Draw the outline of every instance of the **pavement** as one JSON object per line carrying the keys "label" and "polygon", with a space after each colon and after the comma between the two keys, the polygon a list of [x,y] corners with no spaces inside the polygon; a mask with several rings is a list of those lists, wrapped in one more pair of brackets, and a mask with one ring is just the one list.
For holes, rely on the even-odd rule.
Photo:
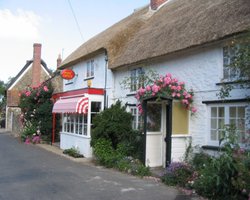
{"label": "pavement", "polygon": [[4,130],[0,130],[0,200],[15,200],[19,199],[32,200],[55,199],[66,200],[70,199],[107,200],[135,200],[139,199],[148,200],[154,199],[161,200],[196,200],[200,199],[199,197],[186,195],[175,188],[166,186],[153,177],[147,177],[143,179],[99,166],[94,165],[91,159],[83,158],[73,158],[67,155],[63,154],[61,149],[56,146],[52,146],[47,144],[29,145],[20,142],[18,139],[11,136]]}

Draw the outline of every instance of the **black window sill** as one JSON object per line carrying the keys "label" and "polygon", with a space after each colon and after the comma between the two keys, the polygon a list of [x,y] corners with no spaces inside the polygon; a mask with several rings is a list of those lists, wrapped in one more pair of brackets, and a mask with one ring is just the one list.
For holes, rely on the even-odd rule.
{"label": "black window sill", "polygon": [[88,77],[83,80],[85,81],[94,79],[94,76],[90,76],[92,77]]}
{"label": "black window sill", "polygon": [[126,95],[127,96],[129,97],[130,96],[135,96],[136,94],[136,92],[132,92]]}
{"label": "black window sill", "polygon": [[225,80],[219,83],[217,83],[215,84],[219,86],[222,85],[227,85],[236,84],[240,84],[249,83],[250,81],[250,80],[241,80],[229,81]]}
{"label": "black window sill", "polygon": [[207,150],[218,151],[222,150],[222,148],[217,146],[205,145],[201,147],[203,148],[201,149]]}
{"label": "black window sill", "polygon": [[72,82],[68,82],[70,83],[65,83],[65,85],[70,85],[74,83]]}

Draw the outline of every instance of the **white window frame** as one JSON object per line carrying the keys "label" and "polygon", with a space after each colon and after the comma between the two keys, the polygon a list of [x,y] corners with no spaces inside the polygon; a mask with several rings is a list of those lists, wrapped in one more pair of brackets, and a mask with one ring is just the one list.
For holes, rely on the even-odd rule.
{"label": "white window frame", "polygon": [[236,56],[236,52],[241,48],[240,44],[235,44],[231,45],[227,45],[223,46],[223,79],[229,81],[236,81],[240,76],[240,72],[239,70],[235,71],[232,67],[228,66],[232,63],[232,59]]}
{"label": "white window frame", "polygon": [[[87,115],[79,114],[67,113],[63,113],[62,118],[63,116],[62,127],[62,131],[65,133],[77,135],[82,136],[88,136],[87,127],[85,131],[85,129],[88,125],[88,117]],[[82,122],[81,135],[80,132],[79,127],[80,123],[79,122],[79,117],[82,116]],[[68,118],[69,117],[67,116],[71,116],[73,120],[71,122],[67,122],[64,120]],[[68,130],[67,126],[68,128],[67,124],[70,124],[70,128]],[[71,125],[73,124],[73,130],[70,129],[72,129]],[[85,124],[84,120],[87,119],[86,123]]]}
{"label": "white window frame", "polygon": [[[219,146],[219,140],[211,140],[211,109],[214,107],[223,107],[224,109],[224,125],[229,125],[230,123],[230,117],[229,108],[232,107],[245,107],[245,119],[244,117],[245,123],[245,132],[247,128],[246,125],[246,117],[247,111],[246,106],[247,108],[247,103],[219,103],[217,104],[212,104],[208,105],[208,126],[207,143],[208,145],[217,146]],[[240,145],[242,144],[240,143],[239,143]]]}
{"label": "white window frame", "polygon": [[145,74],[143,69],[140,67],[141,68],[137,68],[130,70],[130,92],[136,92],[139,88],[144,86],[144,77],[143,79],[144,74]]}
{"label": "white window frame", "polygon": [[86,66],[86,79],[93,78],[95,73],[94,74],[95,68],[95,63],[94,59],[90,59],[92,60],[87,61]]}
{"label": "white window frame", "polygon": [[[137,106],[130,106],[129,108],[131,113],[133,117],[132,124],[132,128],[135,130],[143,130],[143,123],[144,123],[142,115],[139,112],[139,110]],[[141,124],[141,128],[140,126]]]}

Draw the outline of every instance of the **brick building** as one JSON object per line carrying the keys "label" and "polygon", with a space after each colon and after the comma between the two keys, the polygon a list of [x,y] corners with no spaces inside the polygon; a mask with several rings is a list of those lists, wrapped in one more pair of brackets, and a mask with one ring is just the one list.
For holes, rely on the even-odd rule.
{"label": "brick building", "polygon": [[37,43],[36,42],[33,46],[33,59],[27,61],[23,68],[21,70],[15,77],[8,86],[6,90],[7,94],[6,115],[6,130],[16,134],[20,133],[21,127],[20,121],[19,119],[21,112],[20,108],[18,107],[20,98],[19,93],[24,90],[29,86],[33,86],[33,87],[37,86],[42,82],[46,80],[51,77],[51,73],[47,67],[46,63],[41,59],[41,49],[42,45]]}

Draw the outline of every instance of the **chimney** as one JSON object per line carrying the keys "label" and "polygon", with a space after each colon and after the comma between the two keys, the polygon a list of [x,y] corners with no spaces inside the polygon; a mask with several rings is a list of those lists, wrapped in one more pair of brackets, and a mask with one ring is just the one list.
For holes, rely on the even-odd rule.
{"label": "chimney", "polygon": [[152,10],[157,10],[161,5],[167,1],[168,0],[150,0],[150,6]]}
{"label": "chimney", "polygon": [[41,44],[35,43],[34,42],[33,49],[33,58],[32,75],[32,86],[35,87],[39,85],[40,84],[41,70]]}
{"label": "chimney", "polygon": [[61,54],[59,54],[57,60],[57,68],[61,65],[62,61]]}

